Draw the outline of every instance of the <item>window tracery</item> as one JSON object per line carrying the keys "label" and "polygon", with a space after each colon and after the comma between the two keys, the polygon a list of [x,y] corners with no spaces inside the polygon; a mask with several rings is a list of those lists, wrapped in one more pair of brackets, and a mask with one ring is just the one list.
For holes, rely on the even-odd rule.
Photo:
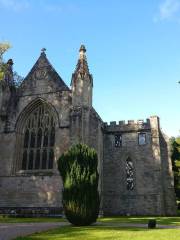
{"label": "window tracery", "polygon": [[23,130],[23,141],[22,148],[23,146],[22,157],[21,163],[22,161],[21,170],[28,170],[53,169],[54,152],[55,134],[55,121],[53,116],[49,108],[45,104],[41,104],[35,109],[31,112],[28,118],[25,123]]}

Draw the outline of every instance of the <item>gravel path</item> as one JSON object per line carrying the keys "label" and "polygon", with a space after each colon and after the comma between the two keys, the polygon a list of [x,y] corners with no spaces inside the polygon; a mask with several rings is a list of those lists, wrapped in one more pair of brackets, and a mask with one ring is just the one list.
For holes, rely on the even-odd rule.
{"label": "gravel path", "polygon": [[0,226],[0,240],[11,240],[16,238],[16,237],[28,235],[33,233],[38,232],[44,231],[56,228],[67,225],[69,225],[68,223],[64,222],[56,222],[52,223],[1,223]]}

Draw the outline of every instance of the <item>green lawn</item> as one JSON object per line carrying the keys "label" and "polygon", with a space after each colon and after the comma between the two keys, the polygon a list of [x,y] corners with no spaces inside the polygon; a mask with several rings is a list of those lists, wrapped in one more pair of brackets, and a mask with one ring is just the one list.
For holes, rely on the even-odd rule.
{"label": "green lawn", "polygon": [[152,230],[136,228],[127,228],[100,226],[78,227],[74,227],[71,226],[67,227],[62,227],[55,230],[51,230],[46,232],[32,235],[28,237],[20,237],[15,239],[18,240],[110,240],[108,239],[117,240],[156,240],[154,239],[161,240],[175,240],[180,239],[180,229],[158,229]]}
{"label": "green lawn", "polygon": [[151,219],[156,219],[158,224],[167,225],[180,225],[180,216],[176,216],[178,217],[109,217],[101,218],[97,221],[99,221],[103,223],[143,223],[148,223],[148,220]]}
{"label": "green lawn", "polygon": [[[152,240],[156,239],[161,240],[175,240],[180,239],[180,229],[156,229],[152,230],[140,228],[128,227],[120,227],[119,224],[122,223],[140,223],[147,224],[148,220],[154,218],[152,217],[106,217],[104,218],[99,218],[98,220],[102,225],[93,226],[85,227],[79,227],[67,226],[41,233],[34,234],[30,236],[26,237],[20,237],[15,239],[18,240],[77,240],[104,240],[108,239],[117,240]],[[66,220],[62,218],[30,218],[0,217],[0,223],[25,223],[30,222],[28,223],[35,222],[61,222]],[[171,225],[180,225],[180,217],[154,217],[156,219],[158,224]]]}
{"label": "green lawn", "polygon": [[[180,225],[180,216],[178,217],[124,217],[120,216],[122,217],[108,217],[100,218],[99,217],[98,222],[105,223],[147,223],[149,219],[155,218],[156,219],[158,224],[171,225]],[[63,218],[59,218],[41,217],[27,218],[23,218],[17,217],[19,218],[11,217],[4,217],[0,216],[0,223],[23,223],[42,222],[63,222],[67,220]]]}

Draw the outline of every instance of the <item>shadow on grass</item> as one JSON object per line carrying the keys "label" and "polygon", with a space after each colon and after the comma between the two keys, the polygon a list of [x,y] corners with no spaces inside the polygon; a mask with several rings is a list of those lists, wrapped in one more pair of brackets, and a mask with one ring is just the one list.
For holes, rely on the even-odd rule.
{"label": "shadow on grass", "polygon": [[66,226],[57,229],[37,234],[34,234],[28,237],[21,237],[14,239],[17,240],[61,240],[65,240],[69,239],[73,240],[77,239],[78,240],[84,240],[89,239],[93,240],[97,239],[101,239],[105,240],[110,239],[116,239],[113,237],[125,237],[123,238],[117,238],[120,239],[131,239],[128,237],[135,236],[143,236],[151,234],[161,233],[161,234],[165,235],[172,230],[162,229],[157,229],[151,230],[143,228],[124,227],[100,226],[77,227],[71,226]]}

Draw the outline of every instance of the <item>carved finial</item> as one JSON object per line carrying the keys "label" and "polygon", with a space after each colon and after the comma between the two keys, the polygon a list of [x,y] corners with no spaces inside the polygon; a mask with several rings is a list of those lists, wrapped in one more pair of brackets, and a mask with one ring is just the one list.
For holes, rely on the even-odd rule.
{"label": "carved finial", "polygon": [[41,51],[41,53],[45,53],[46,49],[47,48],[42,48]]}
{"label": "carved finial", "polygon": [[8,65],[12,66],[13,64],[13,60],[11,59],[10,58],[7,62]]}
{"label": "carved finial", "polygon": [[85,54],[86,50],[85,45],[82,44],[80,47],[79,52],[84,52]]}
{"label": "carved finial", "polygon": [[86,61],[86,56],[85,52],[86,54],[86,49],[84,45],[81,45],[79,51],[79,56],[80,60],[85,59]]}

